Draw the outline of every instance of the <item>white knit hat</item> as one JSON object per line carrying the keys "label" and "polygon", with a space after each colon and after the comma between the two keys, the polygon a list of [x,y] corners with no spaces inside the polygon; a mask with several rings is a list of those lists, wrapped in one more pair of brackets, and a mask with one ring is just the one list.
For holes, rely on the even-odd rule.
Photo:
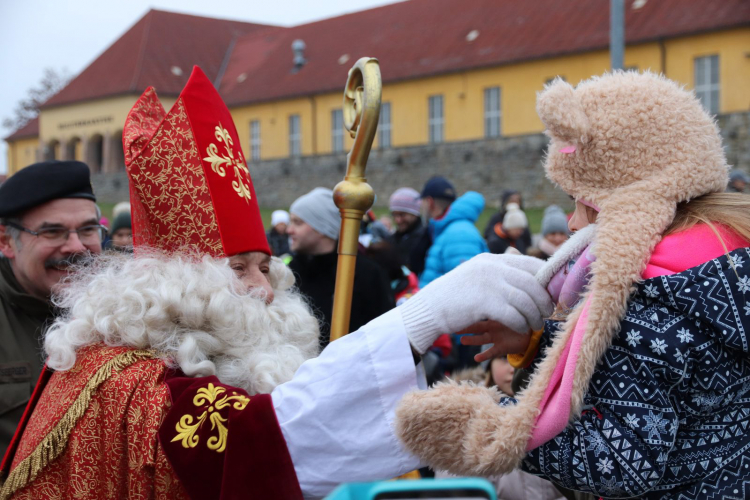
{"label": "white knit hat", "polygon": [[525,213],[521,210],[519,205],[515,203],[509,203],[506,207],[506,213],[503,219],[502,226],[504,230],[521,229],[528,227],[528,221]]}
{"label": "white knit hat", "polygon": [[277,210],[272,212],[271,221],[271,225],[275,227],[277,224],[283,223],[288,225],[290,222],[290,216],[288,212],[284,210]]}

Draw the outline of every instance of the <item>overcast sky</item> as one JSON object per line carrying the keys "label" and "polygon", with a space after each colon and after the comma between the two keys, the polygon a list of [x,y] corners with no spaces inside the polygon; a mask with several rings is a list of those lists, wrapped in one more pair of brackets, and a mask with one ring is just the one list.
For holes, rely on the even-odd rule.
{"label": "overcast sky", "polygon": [[[220,18],[287,26],[292,26],[394,2],[394,0],[277,0],[273,1],[247,0],[129,0],[120,2],[96,0],[0,0],[0,109],[0,120],[11,116],[16,103],[25,96],[27,89],[39,83],[45,68],[65,69],[74,77],[126,31],[151,8]],[[6,172],[7,166],[6,142],[0,140],[0,173]],[[0,128],[0,138],[9,135],[14,131]]]}

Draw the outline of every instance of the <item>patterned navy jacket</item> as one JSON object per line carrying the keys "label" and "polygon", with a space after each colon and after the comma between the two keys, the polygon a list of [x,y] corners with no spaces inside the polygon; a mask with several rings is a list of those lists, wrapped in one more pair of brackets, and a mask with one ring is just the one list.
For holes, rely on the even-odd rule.
{"label": "patterned navy jacket", "polygon": [[[726,255],[678,274],[649,279],[639,285],[621,325],[620,333],[599,363],[588,389],[583,415],[554,439],[529,453],[523,463],[523,469],[571,489],[591,492],[607,498],[661,498],[693,500],[699,498],[750,499],[750,301],[750,247],[731,252],[734,270]],[[557,323],[548,322],[543,342],[549,344],[549,333],[557,329]],[[500,404],[512,404],[512,398],[507,398]]]}

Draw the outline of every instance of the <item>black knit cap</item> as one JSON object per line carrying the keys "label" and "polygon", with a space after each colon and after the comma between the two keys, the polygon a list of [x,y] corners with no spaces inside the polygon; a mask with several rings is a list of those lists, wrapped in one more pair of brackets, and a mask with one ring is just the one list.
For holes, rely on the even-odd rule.
{"label": "black knit cap", "polygon": [[96,201],[90,179],[90,170],[86,164],[78,161],[61,161],[53,160],[34,164],[20,170],[5,181],[0,187],[0,217],[6,217],[17,216],[25,211],[56,199],[65,198],[81,198]]}

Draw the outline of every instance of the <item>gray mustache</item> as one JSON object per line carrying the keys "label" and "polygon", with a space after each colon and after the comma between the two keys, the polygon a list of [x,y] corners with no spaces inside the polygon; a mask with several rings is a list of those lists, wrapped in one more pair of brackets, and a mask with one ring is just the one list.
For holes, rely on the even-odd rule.
{"label": "gray mustache", "polygon": [[88,265],[93,259],[93,255],[87,252],[85,253],[73,254],[62,259],[50,259],[45,261],[44,266],[46,269],[58,267],[83,266]]}

